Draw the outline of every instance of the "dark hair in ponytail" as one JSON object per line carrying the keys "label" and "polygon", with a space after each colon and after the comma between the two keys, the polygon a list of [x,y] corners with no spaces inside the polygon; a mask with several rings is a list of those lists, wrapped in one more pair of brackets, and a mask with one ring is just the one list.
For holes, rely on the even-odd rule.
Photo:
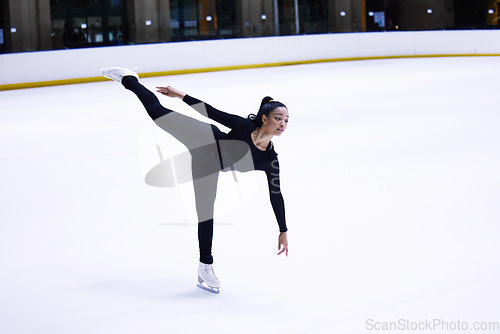
{"label": "dark hair in ponytail", "polygon": [[267,96],[263,98],[258,112],[257,115],[251,114],[247,117],[256,125],[257,129],[263,125],[262,117],[263,115],[267,116],[275,109],[279,107],[283,107],[286,108],[286,107],[283,103],[273,100],[271,97]]}

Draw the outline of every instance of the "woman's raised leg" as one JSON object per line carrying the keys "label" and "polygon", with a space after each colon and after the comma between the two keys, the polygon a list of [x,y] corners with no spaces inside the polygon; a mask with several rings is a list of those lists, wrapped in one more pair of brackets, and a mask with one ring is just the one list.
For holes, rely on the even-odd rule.
{"label": "woman's raised leg", "polygon": [[124,87],[136,94],[150,116],[158,126],[170,134],[182,143],[191,151],[207,145],[216,143],[211,125],[197,120],[174,111],[161,105],[156,95],[141,84],[135,76],[125,76],[122,81]]}

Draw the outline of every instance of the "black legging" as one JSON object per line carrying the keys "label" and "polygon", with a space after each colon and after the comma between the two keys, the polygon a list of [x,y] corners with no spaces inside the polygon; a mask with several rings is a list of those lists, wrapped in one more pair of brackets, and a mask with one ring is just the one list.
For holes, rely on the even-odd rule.
{"label": "black legging", "polygon": [[166,131],[186,146],[192,157],[191,169],[198,220],[198,235],[200,254],[200,262],[208,264],[213,263],[213,258],[211,253],[213,233],[213,216],[218,177],[221,166],[221,162],[217,140],[222,138],[226,135],[214,126],[183,115],[172,110],[166,108],[161,105],[156,95],[140,84],[136,77],[127,76],[122,79],[123,86],[136,94],[144,106],[149,115],[159,127]]}

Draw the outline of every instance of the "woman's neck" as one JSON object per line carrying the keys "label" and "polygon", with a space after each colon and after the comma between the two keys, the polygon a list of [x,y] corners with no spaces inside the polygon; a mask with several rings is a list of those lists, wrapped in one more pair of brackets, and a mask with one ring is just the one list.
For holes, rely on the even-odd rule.
{"label": "woman's neck", "polygon": [[267,133],[261,128],[257,128],[254,132],[251,133],[251,137],[254,144],[257,148],[263,151],[265,151],[267,148],[273,136]]}

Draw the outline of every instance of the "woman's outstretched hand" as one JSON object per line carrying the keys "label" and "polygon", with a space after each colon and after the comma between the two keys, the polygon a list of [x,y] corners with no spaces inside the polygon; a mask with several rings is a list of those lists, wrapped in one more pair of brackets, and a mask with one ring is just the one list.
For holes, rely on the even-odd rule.
{"label": "woman's outstretched hand", "polygon": [[287,257],[288,255],[288,245],[287,236],[287,232],[281,232],[279,236],[279,243],[278,247],[279,253],[276,255],[281,255],[284,251]]}
{"label": "woman's outstretched hand", "polygon": [[157,92],[163,95],[174,98],[178,98],[183,99],[186,94],[170,86],[166,86],[168,87],[155,87],[157,88]]}

